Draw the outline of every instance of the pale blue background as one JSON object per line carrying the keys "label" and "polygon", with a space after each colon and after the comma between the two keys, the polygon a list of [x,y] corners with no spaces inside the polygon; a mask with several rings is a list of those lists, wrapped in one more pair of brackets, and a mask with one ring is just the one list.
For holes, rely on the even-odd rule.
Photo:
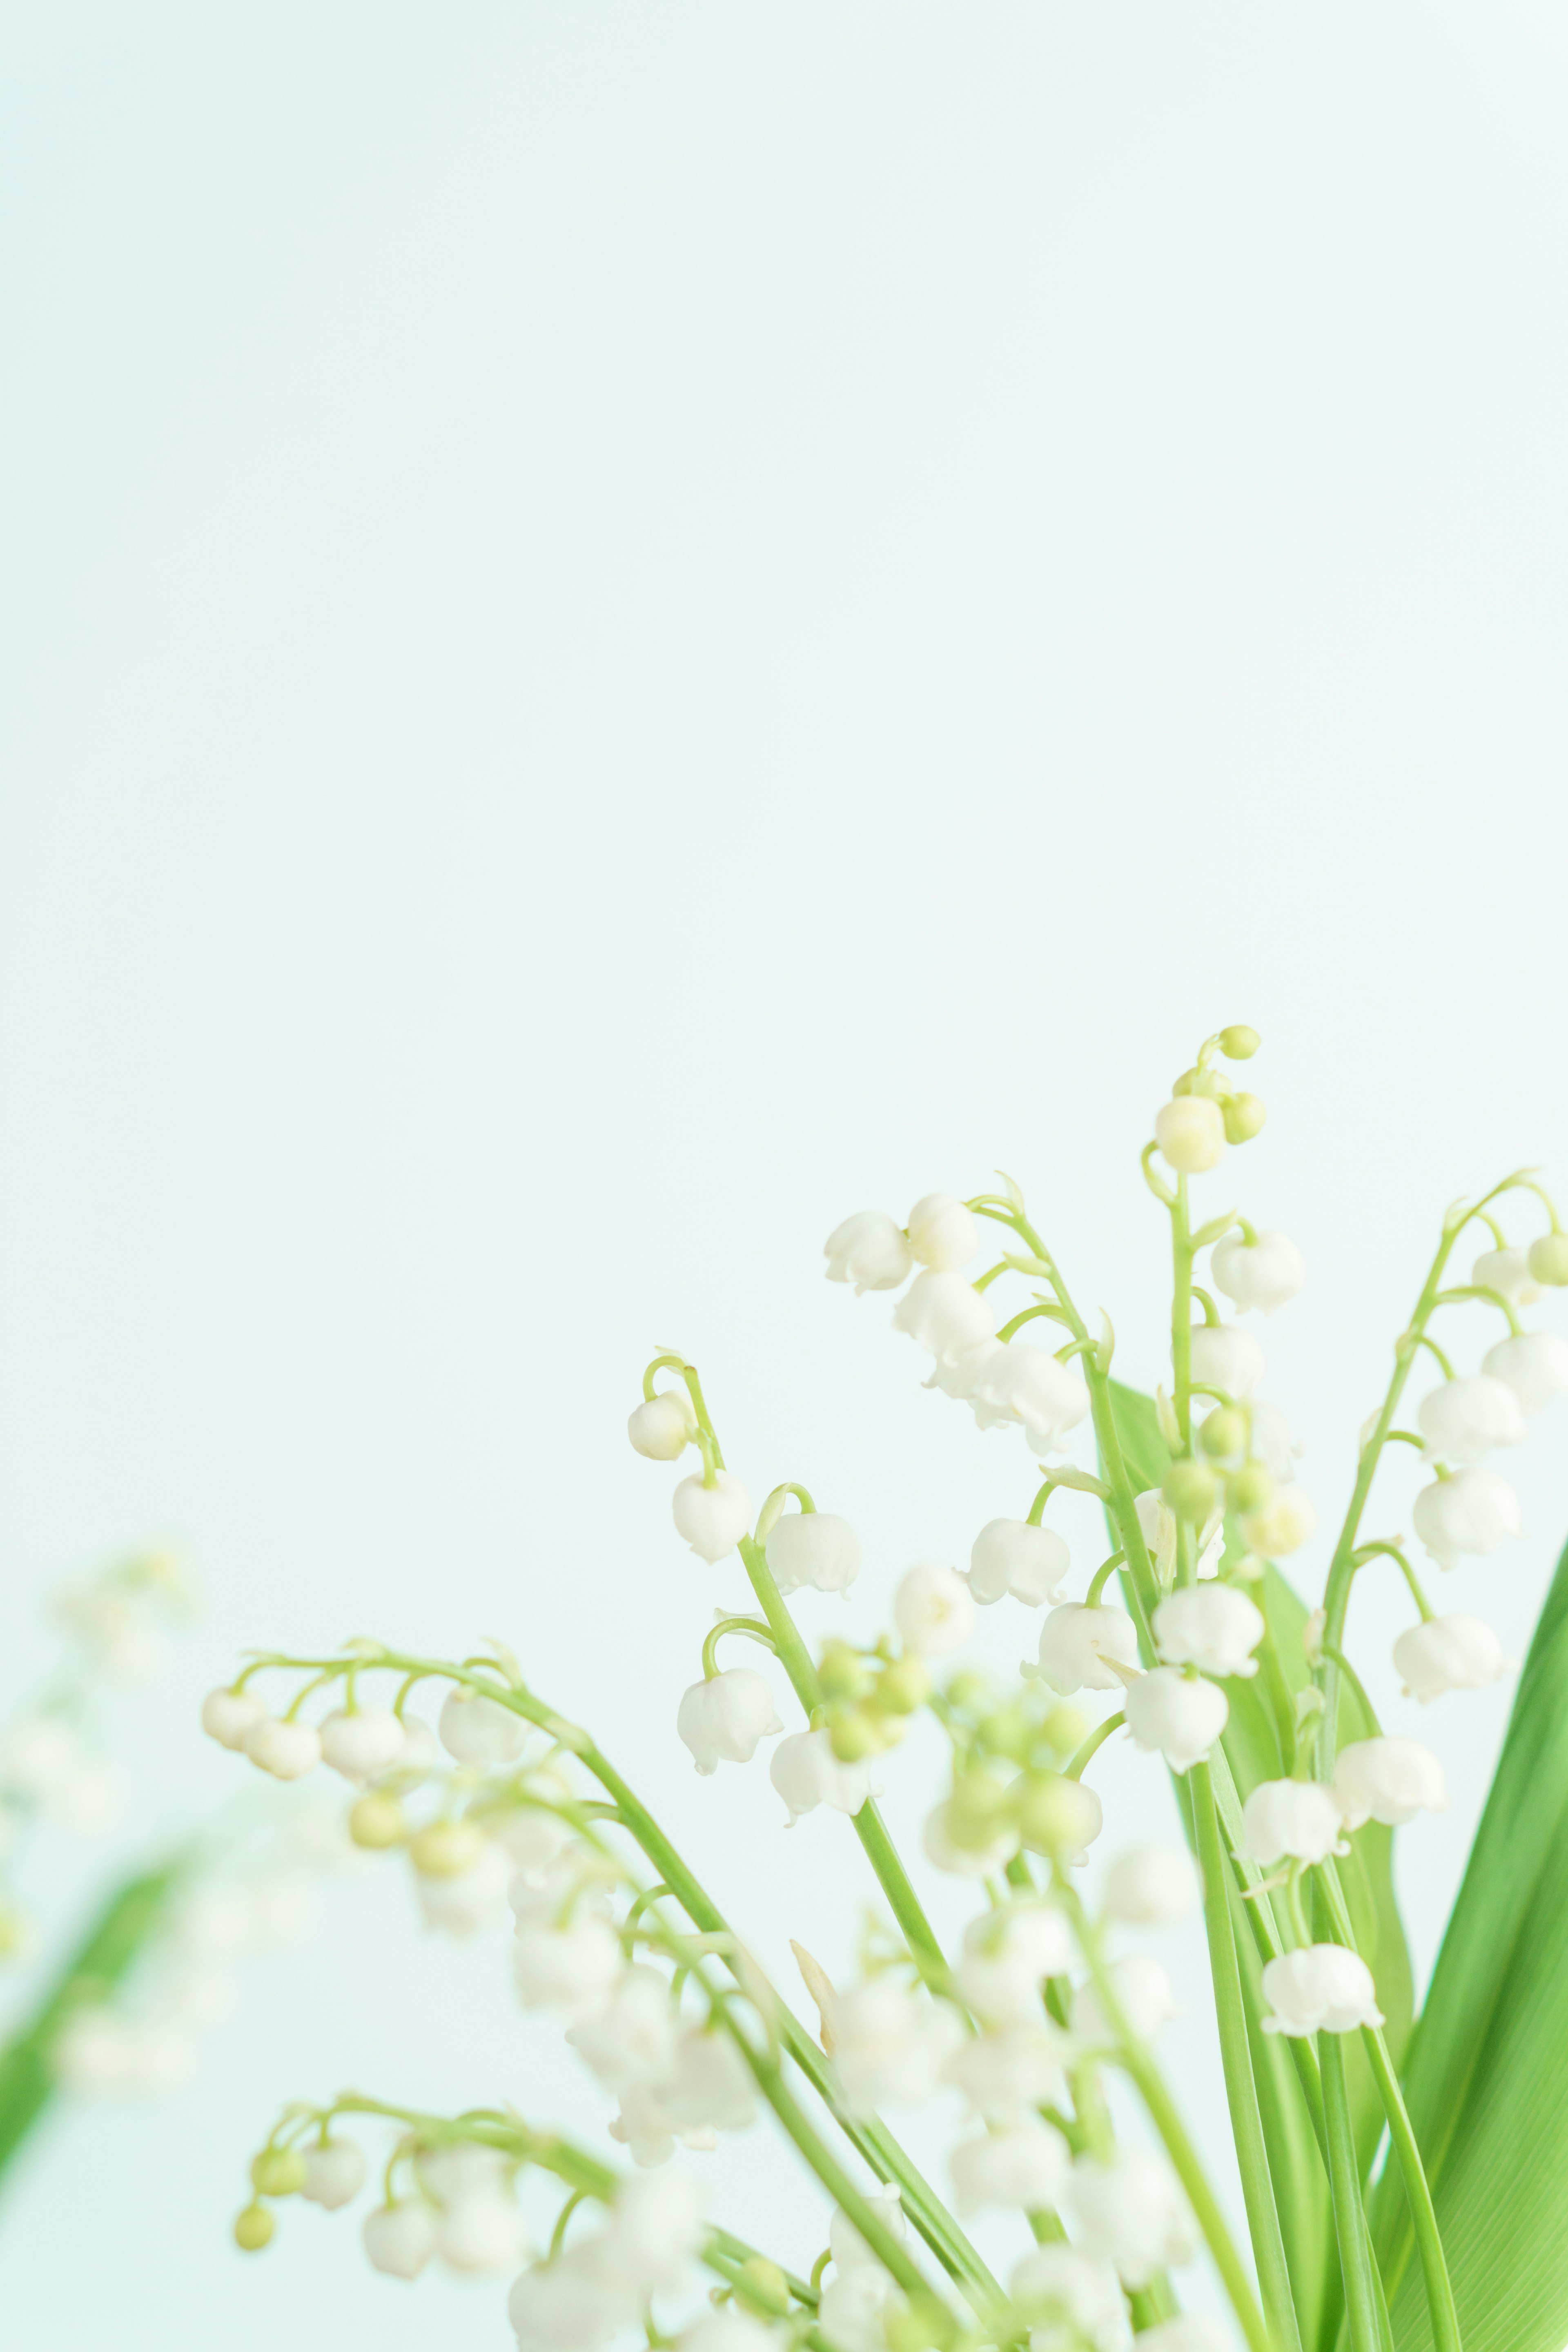
{"label": "pale blue background", "polygon": [[[818,1818],[784,1841],[760,1772],[698,1784],[670,1728],[710,1608],[739,1584],[683,1557],[666,1518],[668,1475],[630,1456],[620,1426],[653,1342],[697,1354],[736,1464],[756,1487],[800,1475],[867,1536],[864,1625],[894,1572],[1027,1495],[1022,1451],[917,1391],[914,1352],[819,1276],[821,1236],[847,1210],[1015,1170],[1087,1299],[1112,1312],[1128,1377],[1158,1376],[1160,1226],[1135,1168],[1152,1108],[1207,1027],[1256,1021],[1268,1133],[1215,1188],[1302,1239],[1311,1287],[1269,1334],[1273,1387],[1309,1440],[1303,1477],[1331,1506],[1446,1201],[1522,1159],[1568,1169],[1563,978],[1568,20],[1560,6],[987,5],[86,5],[51,0],[5,13],[6,762],[0,1442],[6,1684],[32,1671],[36,1580],[127,1535],[183,1533],[213,1597],[168,1692],[128,1717],[148,1823],[232,1789],[237,1769],[193,1738],[195,1697],[243,1644],[375,1632],[455,1649],[504,1633],[559,1704],[602,1725],[782,1972],[790,1932],[842,1968],[855,1934],[847,1834]],[[595,2111],[580,2078],[505,1998],[499,1953],[421,1943],[393,1876],[333,1898],[324,1936],[268,1972],[185,2099],[57,2131],[5,2208],[0,2267],[16,2352],[206,2345],[508,2346],[497,2288],[370,2278],[347,2217],[292,2216],[268,2260],[244,2267],[225,2238],[247,2155],[278,2100],[351,2082],[453,2106],[504,2094],[556,2116]],[[1456,1785],[1452,1812],[1405,1835],[1402,1874],[1418,1952],[1429,1958],[1507,1707],[1500,1691],[1422,1718]],[[1531,1541],[1446,1588],[1522,1644],[1567,1513],[1560,1426],[1521,1465]],[[1158,1775],[1116,1753],[1102,1776],[1123,1821],[1163,1813]],[[729,2219],[772,2172],[760,2140],[725,2161]],[[1373,1578],[1359,1624],[1375,1663],[1405,1612]],[[912,1821],[935,1764],[930,1750],[889,1771],[890,1810]],[[1194,2100],[1213,2057],[1202,2025],[1173,2050]],[[1029,1635],[1009,1603],[981,1645],[1006,1664]],[[809,2262],[816,2225],[784,2202],[779,2247]],[[1398,1467],[1376,1517],[1393,1527],[1414,1473]]]}

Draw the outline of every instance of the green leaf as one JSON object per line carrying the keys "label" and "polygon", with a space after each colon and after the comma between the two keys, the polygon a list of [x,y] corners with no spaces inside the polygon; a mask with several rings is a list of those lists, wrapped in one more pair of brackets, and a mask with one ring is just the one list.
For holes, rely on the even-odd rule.
{"label": "green leaf", "polygon": [[[1406,2099],[1432,2187],[1467,2352],[1558,2352],[1568,2338],[1568,1550],[1559,1563],[1520,1683],[1505,1743],[1405,2070]],[[1387,2167],[1373,2204],[1373,2231],[1388,2284],[1398,2352],[1418,2352],[1432,2341],[1398,2172]]]}

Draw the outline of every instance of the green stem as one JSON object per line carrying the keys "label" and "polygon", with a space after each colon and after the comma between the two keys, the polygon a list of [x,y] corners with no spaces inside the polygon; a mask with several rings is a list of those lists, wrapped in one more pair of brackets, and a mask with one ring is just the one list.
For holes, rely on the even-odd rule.
{"label": "green stem", "polygon": [[1318,2037],[1331,2189],[1345,2301],[1350,2352],[1378,2352],[1378,2331],[1369,2244],[1344,2070],[1342,2036],[1324,2032]]}

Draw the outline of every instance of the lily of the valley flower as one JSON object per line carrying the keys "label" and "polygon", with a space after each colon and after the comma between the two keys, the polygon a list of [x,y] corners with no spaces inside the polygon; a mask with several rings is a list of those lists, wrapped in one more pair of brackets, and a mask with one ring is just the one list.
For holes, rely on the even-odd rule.
{"label": "lily of the valley flower", "polygon": [[1039,1672],[1049,1686],[1062,1696],[1071,1696],[1080,1689],[1120,1690],[1125,1678],[1113,1668],[1135,1669],[1138,1663],[1137,1630],[1130,1615],[1115,1605],[1068,1603],[1053,1608],[1042,1624],[1038,1648]]}
{"label": "lily of the valley flower", "polygon": [[893,1218],[883,1212],[862,1212],[849,1217],[834,1229],[824,1246],[827,1280],[853,1284],[857,1297],[868,1290],[884,1290],[899,1286],[910,1275],[913,1261],[908,1242]]}
{"label": "lily of the valley flower", "polygon": [[1057,1601],[1070,1563],[1068,1547],[1056,1530],[1017,1519],[997,1518],[987,1523],[973,1540],[967,1583],[973,1601],[988,1606],[1008,1594],[1030,1606]]}
{"label": "lily of the valley flower", "polygon": [[1067,1435],[1086,1417],[1089,1408],[1089,1391],[1080,1377],[1047,1350],[1016,1339],[995,1346],[979,1367],[972,1385],[973,1403],[983,1426],[1014,1422],[1024,1426],[1030,1446],[1038,1454],[1058,1451]]}
{"label": "lily of the valley flower", "polygon": [[678,1713],[677,1733],[693,1755],[699,1774],[712,1775],[721,1760],[745,1763],[751,1761],[760,1739],[783,1730],[767,1679],[750,1668],[733,1668],[697,1682],[684,1692]]}
{"label": "lily of the valley flower", "polygon": [[1262,1613],[1244,1592],[1215,1581],[1204,1587],[1189,1586],[1166,1595],[1153,1610],[1152,1628],[1159,1654],[1167,1664],[1194,1664],[1212,1675],[1250,1677],[1259,1670],[1254,1653],[1267,1630]]}
{"label": "lily of the valley flower", "polygon": [[937,1272],[954,1271],[973,1260],[980,1246],[977,1222],[968,1208],[953,1196],[935,1192],[923,1197],[911,1208],[907,1225],[909,1246],[915,1259],[927,1268]]}
{"label": "lily of the valley flower", "polygon": [[1474,1286],[1494,1289],[1519,1307],[1533,1305],[1542,1297],[1542,1288],[1531,1272],[1527,1247],[1503,1247],[1480,1254],[1473,1264],[1470,1281]]}
{"label": "lily of the valley flower", "polygon": [[1156,1141],[1168,1164],[1180,1173],[1202,1173],[1216,1167],[1226,1147],[1223,1115],[1217,1103],[1205,1097],[1190,1095],[1174,1098],[1162,1106],[1154,1119]]}
{"label": "lily of the valley flower", "polygon": [[885,1972],[839,1996],[834,2018],[835,2060],[846,2104],[855,2114],[868,2114],[886,2105],[917,2105],[935,2095],[948,2063],[965,2036],[954,2010]]}
{"label": "lily of the valley flower", "polygon": [[[1177,1554],[1178,1522],[1159,1488],[1151,1488],[1136,1496],[1134,1507],[1160,1582],[1168,1584],[1173,1579]],[[1224,1548],[1223,1510],[1217,1508],[1200,1532],[1195,1573],[1200,1581],[1217,1577]]]}
{"label": "lily of the valley flower", "polygon": [[788,1512],[779,1517],[766,1538],[764,1552],[768,1566],[783,1595],[805,1588],[841,1594],[848,1590],[859,1573],[862,1556],[859,1538],[846,1520],[829,1512]]}
{"label": "lily of the valley flower", "polygon": [[1119,1855],[1107,1874],[1104,1892],[1105,1910],[1110,1916],[1126,1924],[1159,1927],[1175,1925],[1196,1913],[1203,1900],[1203,1879],[1189,1849],[1171,1840],[1143,1843]]}
{"label": "lily of the valley flower", "polygon": [[1384,2022],[1376,2002],[1375,1987],[1370,1971],[1358,1955],[1336,1944],[1318,1944],[1289,1951],[1265,1965],[1261,1987],[1271,2011],[1261,2020],[1263,2032],[1300,2038],[1323,2031],[1342,2034]]}
{"label": "lily of the valley flower", "polygon": [[690,1476],[678,1484],[672,1497],[672,1511],[676,1528],[698,1557],[711,1565],[725,1556],[749,1530],[752,1521],[752,1507],[748,1490],[735,1474],[721,1469],[710,1487],[699,1475]]}
{"label": "lily of the valley flower", "polygon": [[1075,2161],[1068,2200],[1078,2221],[1084,2252],[1112,2265],[1126,2287],[1144,2287],[1158,2270],[1191,2262],[1196,2248],[1193,2222],[1184,2196],[1164,2160],[1150,2150],[1131,2146],[1106,2161],[1083,2157]]}
{"label": "lily of the valley flower", "polygon": [[1500,1475],[1485,1467],[1466,1466],[1420,1490],[1412,1507],[1412,1524],[1429,1555],[1447,1570],[1465,1555],[1489,1557],[1505,1542],[1524,1534],[1517,1492]]}
{"label": "lily of the valley flower", "polygon": [[[1168,2022],[1184,2013],[1165,1968],[1151,1955],[1131,1952],[1111,1964],[1109,1973],[1116,2003],[1135,2042],[1152,2046]],[[1075,1994],[1070,2013],[1074,2035],[1090,2044],[1113,2044],[1116,2040],[1092,1982],[1080,1987]]]}
{"label": "lily of the valley flower", "polygon": [[1294,1551],[1309,1539],[1316,1528],[1316,1513],[1310,1498],[1300,1486],[1292,1483],[1279,1486],[1264,1506],[1243,1519],[1243,1532],[1252,1550],[1264,1559],[1278,1559]]}
{"label": "lily of the valley flower", "polygon": [[1468,1614],[1454,1613],[1422,1622],[1398,1636],[1393,1647],[1393,1661],[1404,1682],[1404,1695],[1425,1704],[1448,1692],[1487,1687],[1515,1668],[1517,1662],[1506,1657],[1495,1631],[1482,1621]]}
{"label": "lily of the valley flower", "polygon": [[1372,1819],[1393,1828],[1409,1822],[1420,1810],[1446,1811],[1447,1801],[1440,1760],[1420,1741],[1393,1735],[1353,1742],[1341,1749],[1336,1763],[1333,1788],[1346,1827],[1352,1830]]}
{"label": "lily of the valley flower", "polygon": [[1276,1231],[1259,1231],[1250,1244],[1239,1236],[1221,1240],[1213,1250],[1211,1263],[1215,1286],[1231,1299],[1239,1313],[1257,1308],[1270,1316],[1301,1290],[1305,1278],[1305,1267],[1298,1246],[1286,1235]]}
{"label": "lily of the valley flower", "polygon": [[1040,2352],[1076,2352],[1085,2344],[1095,2352],[1124,2352],[1131,2339],[1123,2294],[1115,2270],[1062,2242],[1049,2242],[1035,2247],[1014,2266],[1008,2280],[1009,2297],[1031,2323],[1031,2345]]}
{"label": "lily of the valley flower", "polygon": [[1047,2210],[1056,2206],[1068,2176],[1070,2159],[1066,2141],[1053,2126],[1032,2119],[963,2143],[953,2148],[949,2158],[958,2212],[962,2218],[984,2210]]}
{"label": "lily of the valley flower", "polygon": [[1221,1390],[1237,1402],[1249,1398],[1265,1377],[1266,1364],[1262,1348],[1253,1334],[1233,1324],[1196,1325],[1191,1333],[1191,1380]]}
{"label": "lily of the valley flower", "polygon": [[947,2077],[963,2093],[976,2116],[994,2126],[1029,2121],[1039,2105],[1059,2102],[1065,2095],[1064,2069],[1072,2046],[1058,2028],[1037,2016],[967,2037],[948,2063]]}
{"label": "lily of the valley flower", "polygon": [[842,1762],[835,1756],[827,1730],[818,1729],[784,1737],[773,1751],[770,1766],[770,1780],[789,1810],[788,1827],[822,1803],[850,1815],[858,1811],[870,1794],[869,1762]]}
{"label": "lily of the valley flower", "polygon": [[952,1569],[935,1562],[920,1562],[905,1572],[894,1592],[893,1618],[906,1650],[925,1657],[946,1655],[969,1638],[974,1624],[974,1601],[965,1582]]}
{"label": "lily of the valley flower", "polygon": [[1533,1417],[1558,1398],[1568,1394],[1568,1343],[1556,1332],[1539,1330],[1515,1335],[1496,1343],[1483,1359],[1484,1372],[1504,1382],[1513,1391],[1525,1412]]}
{"label": "lily of the valley flower", "polygon": [[1065,1915],[1041,1904],[1020,1903],[981,1914],[965,1930],[956,1979],[963,2000],[976,2016],[991,2026],[1000,2026],[1039,2017],[1043,1979],[1065,1973],[1072,1961],[1072,1939]]}
{"label": "lily of the valley flower", "polygon": [[1478,1464],[1497,1448],[1519,1444],[1527,1433],[1523,1408],[1511,1385],[1485,1372],[1445,1381],[1421,1400],[1416,1421],[1431,1454],[1457,1465]]}
{"label": "lily of the valley flower", "polygon": [[697,1416],[689,1392],[684,1385],[668,1389],[640,1403],[628,1417],[628,1435],[634,1449],[646,1458],[660,1461],[675,1461],[697,1434]]}
{"label": "lily of the valley flower", "polygon": [[919,1275],[893,1314],[893,1328],[909,1335],[941,1364],[954,1364],[968,1351],[994,1337],[994,1317],[985,1299],[960,1273],[927,1271]]}
{"label": "lily of the valley flower", "polygon": [[1319,1781],[1276,1780],[1260,1783],[1249,1793],[1243,1809],[1243,1852],[1259,1864],[1268,1864],[1286,1857],[1318,1864],[1331,1854],[1348,1851],[1342,1841],[1343,1822],[1340,1802],[1332,1790]]}
{"label": "lily of the valley flower", "polygon": [[1128,1687],[1124,1703],[1127,1723],[1137,1746],[1147,1752],[1160,1751],[1173,1772],[1184,1775],[1192,1765],[1207,1758],[1228,1720],[1228,1700],[1218,1685],[1201,1677],[1188,1677],[1179,1669],[1163,1665],[1143,1675]]}
{"label": "lily of the valley flower", "polygon": [[458,1687],[447,1694],[437,1723],[440,1743],[457,1762],[481,1770],[517,1759],[528,1740],[530,1727],[524,1718],[481,1693]]}
{"label": "lily of the valley flower", "polygon": [[245,1733],[242,1751],[254,1763],[272,1776],[284,1780],[298,1779],[310,1771],[321,1761],[321,1741],[316,1732],[306,1725],[264,1717]]}
{"label": "lily of the valley flower", "polygon": [[390,1707],[366,1705],[353,1711],[335,1709],[323,1718],[319,1727],[322,1761],[353,1783],[360,1786],[391,1769],[396,1763],[405,1746],[404,1726]]}

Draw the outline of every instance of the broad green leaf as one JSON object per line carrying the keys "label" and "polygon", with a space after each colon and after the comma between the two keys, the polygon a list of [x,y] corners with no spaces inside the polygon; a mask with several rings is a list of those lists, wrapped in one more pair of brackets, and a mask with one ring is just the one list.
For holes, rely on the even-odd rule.
{"label": "broad green leaf", "polygon": [[[1558,2352],[1568,2339],[1568,1550],[1559,1563],[1520,1683],[1502,1753],[1405,2070],[1407,2102],[1431,2181],[1466,2352]],[[1387,2280],[1398,2352],[1420,2352],[1432,2340],[1397,2172],[1387,2167],[1373,2201],[1373,2231]]]}

